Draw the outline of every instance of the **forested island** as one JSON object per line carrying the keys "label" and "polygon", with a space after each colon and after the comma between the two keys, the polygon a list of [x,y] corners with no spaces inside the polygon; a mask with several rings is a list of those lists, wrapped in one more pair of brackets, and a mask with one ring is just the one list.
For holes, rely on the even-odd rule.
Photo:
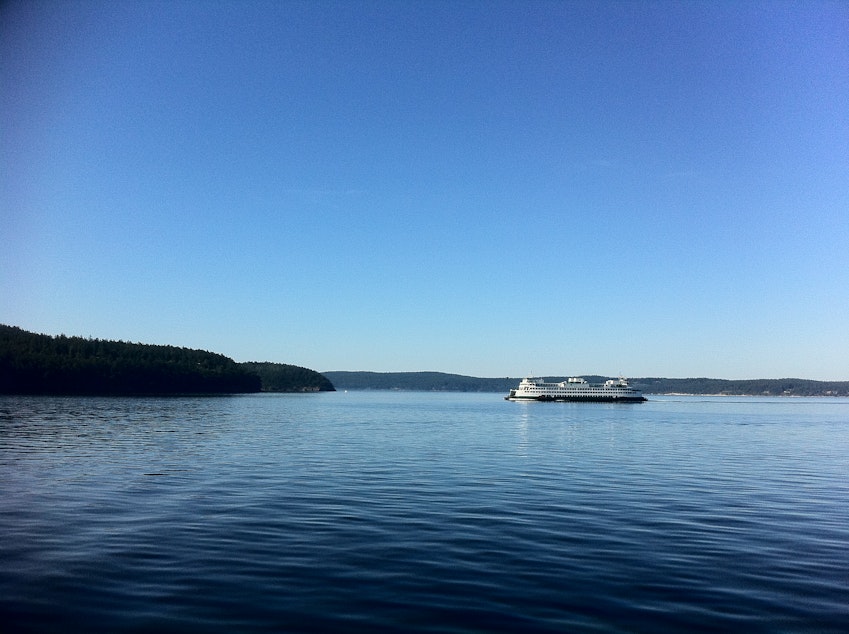
{"label": "forested island", "polygon": [[[677,394],[746,396],[849,396],[849,381],[830,382],[799,379],[777,379],[731,380],[704,378],[631,378],[628,383],[648,394]],[[339,389],[358,390],[458,391],[463,392],[507,392],[518,384],[521,378],[482,378],[435,372],[401,372],[391,373],[331,371],[322,373]],[[590,383],[602,382],[610,377],[595,375],[581,375]],[[545,377],[550,381],[559,382],[568,377]]]}
{"label": "forested island", "polygon": [[76,337],[54,336],[32,333],[17,327],[0,325],[0,394],[55,394],[60,395],[221,394],[225,393],[334,391],[333,384],[317,372],[302,367],[273,363],[239,363],[221,354],[173,346],[143,344]]}

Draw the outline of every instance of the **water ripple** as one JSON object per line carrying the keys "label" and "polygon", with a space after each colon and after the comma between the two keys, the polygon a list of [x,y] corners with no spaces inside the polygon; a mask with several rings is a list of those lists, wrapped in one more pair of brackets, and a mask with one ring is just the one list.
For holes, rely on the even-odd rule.
{"label": "water ripple", "polygon": [[473,632],[842,631],[849,620],[849,488],[844,471],[849,448],[849,408],[842,400],[758,399],[662,399],[631,407],[578,404],[520,404],[503,402],[497,395],[354,393],[319,395],[154,399],[0,398],[0,558],[0,609],[12,631],[368,631]]}

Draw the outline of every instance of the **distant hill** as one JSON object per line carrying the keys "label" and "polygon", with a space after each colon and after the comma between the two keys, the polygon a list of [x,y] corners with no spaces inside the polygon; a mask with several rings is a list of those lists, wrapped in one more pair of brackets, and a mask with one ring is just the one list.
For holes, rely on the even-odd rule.
{"label": "distant hill", "polygon": [[220,354],[178,347],[30,333],[14,326],[0,325],[0,394],[77,394],[81,395],[208,394],[258,392],[305,392],[334,390],[333,385],[319,373],[302,367],[271,363],[238,363]]}
{"label": "distant hill", "polygon": [[335,391],[334,385],[323,375],[313,370],[293,365],[267,362],[247,362],[239,364],[242,367],[259,376],[261,380],[261,388],[263,392],[308,392]]}
{"label": "distant hill", "polygon": [[[629,380],[630,384],[648,394],[748,395],[791,396],[849,396],[849,381],[828,382],[799,379],[777,379],[731,380],[703,378],[634,378]],[[482,378],[435,372],[399,372],[393,373],[331,371],[322,373],[340,390],[401,390],[424,391],[493,392],[506,393],[518,384],[521,378]],[[595,375],[579,375],[591,382],[602,382],[610,377]],[[552,382],[562,381],[568,377],[545,377]]]}
{"label": "distant hill", "polygon": [[630,379],[631,384],[647,393],[658,394],[737,395],[762,396],[849,396],[849,381],[821,381],[793,378],[771,379],[731,380],[706,378],[687,378],[681,379],[659,378]]}
{"label": "distant hill", "polygon": [[505,391],[511,379],[486,379],[436,372],[399,372],[393,373],[333,371],[323,373],[337,389],[358,390],[399,390],[424,391],[492,392]]}

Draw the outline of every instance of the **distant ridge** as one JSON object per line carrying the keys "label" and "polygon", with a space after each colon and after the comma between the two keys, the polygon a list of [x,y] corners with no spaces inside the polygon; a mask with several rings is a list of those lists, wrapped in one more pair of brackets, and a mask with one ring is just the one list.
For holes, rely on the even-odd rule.
{"label": "distant ridge", "polygon": [[[730,380],[706,378],[629,378],[630,385],[648,394],[740,395],[753,396],[849,396],[849,381],[832,382],[790,378],[779,379]],[[330,380],[337,390],[398,390],[421,391],[489,392],[506,392],[518,384],[520,377],[482,378],[439,372],[399,372],[330,371],[321,373]],[[599,382],[611,377],[596,375],[572,375],[581,376],[591,382]],[[552,381],[562,381],[568,377],[545,376]]]}
{"label": "distant ridge", "polygon": [[266,362],[243,362],[239,366],[254,373],[260,377],[263,392],[316,392],[335,391],[333,384],[323,375],[313,370],[295,365]]}
{"label": "distant ridge", "polygon": [[422,391],[496,392],[507,391],[509,385],[519,381],[510,378],[488,379],[438,372],[391,372],[393,373],[333,371],[321,373],[338,389],[359,390],[399,390]]}

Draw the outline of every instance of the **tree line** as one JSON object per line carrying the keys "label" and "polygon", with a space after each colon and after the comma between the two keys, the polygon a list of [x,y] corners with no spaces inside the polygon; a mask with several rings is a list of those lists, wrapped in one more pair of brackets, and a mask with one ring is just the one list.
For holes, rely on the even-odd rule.
{"label": "tree line", "polygon": [[[198,394],[259,392],[311,392],[351,389],[481,392],[506,392],[518,384],[519,378],[482,378],[438,372],[326,372],[322,374],[299,366],[265,362],[238,363],[220,354],[187,348],[85,338],[36,334],[12,326],[0,325],[0,393],[40,394]],[[817,381],[802,379],[771,379],[731,380],[704,378],[634,378],[630,384],[648,394],[703,394],[786,396],[849,396],[849,381]],[[590,383],[602,382],[608,377],[583,375]],[[545,377],[553,383],[567,377]]]}
{"label": "tree line", "polygon": [[[0,393],[33,394],[77,394],[81,395],[120,394],[198,394],[243,393],[267,391],[315,391],[332,390],[333,386],[316,372],[283,364],[240,364],[221,354],[181,347],[135,343],[76,337],[35,334],[13,326],[0,325]],[[263,383],[263,376],[268,378],[268,386]]]}

